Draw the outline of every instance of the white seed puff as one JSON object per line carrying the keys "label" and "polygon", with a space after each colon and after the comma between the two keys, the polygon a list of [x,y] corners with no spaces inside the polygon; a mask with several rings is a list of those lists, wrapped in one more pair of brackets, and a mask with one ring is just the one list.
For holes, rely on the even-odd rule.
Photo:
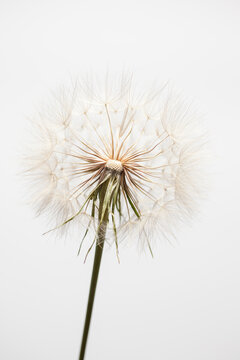
{"label": "white seed puff", "polygon": [[151,239],[172,236],[179,222],[184,221],[197,209],[204,182],[204,174],[202,166],[204,147],[201,126],[193,111],[166,87],[158,92],[148,92],[144,94],[136,94],[131,78],[122,76],[120,80],[111,83],[107,78],[101,85],[96,81],[78,81],[68,89],[63,89],[51,99],[49,106],[45,106],[34,120],[35,135],[30,142],[26,158],[26,172],[31,184],[29,192],[38,214],[45,213],[52,221],[54,227],[64,230],[81,222],[83,218],[87,219],[86,234],[90,228],[96,229],[99,218],[98,210],[99,200],[98,195],[102,185],[107,182],[109,194],[107,205],[109,216],[107,227],[107,239],[114,238],[117,246],[119,237],[125,239],[132,238],[148,246],[151,251]]}

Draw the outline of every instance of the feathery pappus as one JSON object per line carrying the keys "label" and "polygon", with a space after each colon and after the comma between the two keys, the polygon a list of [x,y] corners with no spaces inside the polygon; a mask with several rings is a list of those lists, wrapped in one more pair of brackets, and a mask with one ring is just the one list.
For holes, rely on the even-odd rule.
{"label": "feathery pappus", "polygon": [[[178,224],[191,216],[198,204],[204,180],[201,163],[204,144],[201,127],[192,110],[165,86],[159,91],[152,91],[141,94],[136,92],[131,77],[124,76],[112,82],[107,78],[100,86],[96,80],[86,80],[78,81],[68,89],[62,89],[58,95],[54,95],[49,106],[44,107],[33,122],[36,133],[27,155],[27,167],[26,174],[30,178],[32,187],[31,197],[38,214],[46,213],[53,221],[53,229],[67,230],[72,225],[87,219],[82,238],[82,242],[88,235],[89,229],[94,229],[95,233],[104,225],[107,239],[114,239],[117,255],[119,239],[133,238],[146,245],[152,253],[151,242],[155,237],[172,237]],[[96,236],[89,249],[96,243]],[[100,195],[104,194],[101,202]]]}

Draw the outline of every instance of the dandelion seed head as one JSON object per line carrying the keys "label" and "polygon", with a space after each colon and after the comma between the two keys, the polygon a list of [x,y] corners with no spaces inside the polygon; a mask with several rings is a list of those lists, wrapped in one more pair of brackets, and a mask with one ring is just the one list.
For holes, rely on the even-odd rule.
{"label": "dandelion seed head", "polygon": [[157,236],[172,238],[179,223],[191,217],[198,205],[204,182],[204,174],[202,166],[204,143],[200,124],[190,107],[186,106],[179,96],[175,96],[165,87],[158,92],[154,91],[141,94],[134,91],[131,77],[123,76],[112,83],[108,77],[100,86],[97,80],[86,79],[77,82],[69,89],[61,89],[60,94],[55,94],[49,106],[44,107],[33,121],[36,135],[26,155],[26,174],[30,181],[30,196],[38,214],[45,213],[55,226],[64,230],[81,221],[81,218],[89,217],[89,228],[96,229],[99,209],[99,192],[104,183],[110,182],[111,187],[107,203],[109,214],[107,233],[108,238],[114,238],[118,233],[119,239],[134,237],[144,244],[150,246],[150,240]]}

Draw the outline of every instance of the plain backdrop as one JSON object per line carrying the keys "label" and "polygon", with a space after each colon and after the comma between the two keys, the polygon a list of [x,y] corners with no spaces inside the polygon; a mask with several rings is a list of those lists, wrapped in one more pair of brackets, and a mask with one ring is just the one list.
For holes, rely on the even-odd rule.
{"label": "plain backdrop", "polygon": [[240,360],[240,279],[240,219],[239,215],[240,199],[240,150],[240,72],[239,29],[240,3],[236,0],[214,1],[148,0],[122,1],[0,0],[0,159],[1,179],[0,288],[0,359],[5,360],[75,360],[78,356],[90,278],[93,252],[84,266],[83,258],[76,256],[78,244],[40,235],[47,230],[42,218],[35,218],[33,210],[24,203],[24,192],[19,174],[21,145],[25,137],[26,119],[49,93],[71,76],[88,72],[97,73],[108,67],[121,71],[125,67],[138,75],[161,82],[168,80],[187,98],[193,100],[207,124],[213,158],[211,172],[211,186],[200,215],[191,226],[183,227],[173,247],[159,238],[154,259],[147,253],[139,253],[134,246],[120,247],[121,265],[117,263],[114,248],[105,249],[87,351],[86,360],[102,359],[107,360]]}

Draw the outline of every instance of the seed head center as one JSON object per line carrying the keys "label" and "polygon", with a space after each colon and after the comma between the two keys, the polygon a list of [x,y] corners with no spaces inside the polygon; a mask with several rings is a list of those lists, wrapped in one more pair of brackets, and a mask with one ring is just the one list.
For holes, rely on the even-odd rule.
{"label": "seed head center", "polygon": [[106,164],[106,167],[111,170],[116,172],[121,173],[123,169],[122,163],[118,160],[109,159]]}

